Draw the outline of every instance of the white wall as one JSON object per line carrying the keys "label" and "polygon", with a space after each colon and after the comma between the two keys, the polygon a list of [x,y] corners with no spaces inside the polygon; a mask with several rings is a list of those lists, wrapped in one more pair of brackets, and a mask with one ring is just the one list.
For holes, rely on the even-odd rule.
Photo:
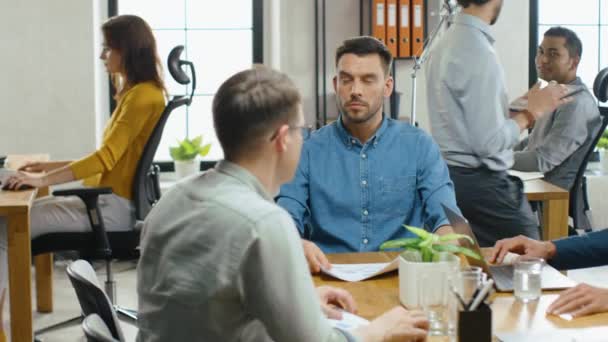
{"label": "white wall", "polygon": [[[280,45],[281,59],[280,68],[293,78],[303,93],[304,107],[308,122],[314,123],[316,108],[315,109],[314,10],[314,2],[295,0],[282,0],[281,4]],[[515,97],[527,89],[528,80],[529,0],[509,0],[504,2],[503,10],[499,21],[493,28],[497,40],[496,49],[505,69],[508,90],[511,97]],[[331,79],[335,71],[333,58],[335,49],[343,39],[359,34],[359,0],[332,0],[327,2],[327,82],[329,98],[328,113],[336,115],[335,102],[331,101],[333,94]],[[400,116],[409,116],[411,100],[411,69],[414,63],[410,60],[401,60],[396,62],[396,89],[403,94],[400,105]],[[428,120],[424,88],[424,73],[422,69],[418,74],[417,97],[417,120],[422,128],[428,130]],[[430,0],[429,12],[437,12],[441,0]],[[429,31],[437,20],[437,16],[429,16]]]}
{"label": "white wall", "polygon": [[95,97],[104,93],[97,94],[96,81],[101,84],[97,54],[99,50],[99,40],[94,36],[99,35],[99,19],[93,19],[108,5],[103,1],[63,0],[59,1],[37,0],[21,0],[17,1],[1,1],[0,6],[0,41],[2,45],[0,60],[2,79],[0,83],[0,113],[2,131],[0,135],[0,154],[49,152],[54,159],[79,158],[95,149],[97,112],[104,110],[107,118],[107,108],[95,105]]}

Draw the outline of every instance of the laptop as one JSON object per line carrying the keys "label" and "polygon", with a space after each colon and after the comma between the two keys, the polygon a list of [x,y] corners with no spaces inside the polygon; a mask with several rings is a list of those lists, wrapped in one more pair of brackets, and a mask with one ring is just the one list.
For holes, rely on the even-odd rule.
{"label": "laptop", "polygon": [[[467,260],[471,266],[476,266],[481,267],[486,274],[494,280],[496,289],[501,292],[512,292],[514,288],[513,283],[514,266],[512,264],[488,265],[484,258],[478,260],[467,256]],[[445,213],[455,233],[466,235],[472,238],[473,244],[468,240],[464,239],[458,240],[462,246],[470,249],[482,255],[481,250],[474,234],[467,220],[446,206],[442,205]],[[541,285],[543,290],[553,290],[564,289],[574,287],[576,283],[551,266],[547,264],[543,268],[541,279]]]}

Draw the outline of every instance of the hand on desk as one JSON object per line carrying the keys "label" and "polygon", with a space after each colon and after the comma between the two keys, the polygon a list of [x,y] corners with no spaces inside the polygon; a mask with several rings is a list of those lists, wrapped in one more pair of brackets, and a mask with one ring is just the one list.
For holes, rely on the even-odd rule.
{"label": "hand on desk", "polygon": [[309,266],[310,272],[314,274],[320,272],[322,268],[329,269],[331,268],[331,264],[325,255],[316,244],[308,240],[302,239],[302,244],[307,262]]}
{"label": "hand on desk", "polygon": [[409,341],[414,342],[421,341],[425,341],[428,333],[429,325],[426,314],[420,311],[409,311],[402,307],[395,307],[374,320],[367,326],[359,328],[353,332],[365,342],[376,342]]}
{"label": "hand on desk", "polygon": [[44,176],[30,175],[22,172],[18,172],[6,179],[6,183],[2,185],[2,188],[6,190],[22,190],[30,188],[38,188],[42,187],[47,186]]}
{"label": "hand on desk", "polygon": [[519,236],[497,241],[494,247],[489,262],[494,263],[501,264],[508,252],[511,252],[519,254],[526,258],[542,258],[546,260],[553,258],[556,252],[556,246],[550,241],[540,241],[531,239],[520,234]]}
{"label": "hand on desk", "polygon": [[351,313],[356,313],[356,307],[355,300],[349,292],[343,289],[326,286],[321,286],[316,288],[321,304],[321,309],[326,316],[331,319],[342,319],[342,313],[340,308]]}
{"label": "hand on desk", "polygon": [[574,317],[578,317],[608,311],[608,289],[598,288],[585,284],[580,284],[575,287],[566,290],[561,293],[557,300],[552,303],[546,311],[550,314],[558,315],[565,314],[569,314]]}

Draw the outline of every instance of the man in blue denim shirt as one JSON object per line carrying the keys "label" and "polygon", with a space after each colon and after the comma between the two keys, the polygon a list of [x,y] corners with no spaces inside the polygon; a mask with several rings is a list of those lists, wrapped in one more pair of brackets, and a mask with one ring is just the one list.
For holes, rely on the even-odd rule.
{"label": "man in blue denim shirt", "polygon": [[389,73],[392,57],[386,46],[373,37],[359,37],[346,40],[336,53],[337,76],[333,80],[341,115],[339,120],[314,132],[303,146],[301,159],[294,180],[281,188],[278,203],[292,215],[302,237],[306,256],[312,272],[318,272],[320,267],[330,267],[323,253],[376,251],[385,240],[409,236],[402,224],[423,227],[430,231],[442,233],[452,232],[440,204],[456,209],[455,195],[446,165],[437,146],[429,135],[410,125],[383,116],[383,100],[393,92],[393,80]]}

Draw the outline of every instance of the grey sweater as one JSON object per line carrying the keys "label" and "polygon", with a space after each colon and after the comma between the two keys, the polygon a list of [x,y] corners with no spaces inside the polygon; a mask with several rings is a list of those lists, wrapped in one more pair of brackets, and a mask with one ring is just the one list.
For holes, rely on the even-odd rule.
{"label": "grey sweater", "polygon": [[[597,134],[601,124],[601,120],[597,104],[595,100],[589,91],[583,91],[575,96],[573,101],[542,117],[537,121],[530,135],[515,146],[514,162],[513,169],[521,171],[531,171],[544,172],[546,180],[567,190],[572,187],[578,170],[593,139]],[[580,78],[576,78],[570,85],[585,86]]]}

